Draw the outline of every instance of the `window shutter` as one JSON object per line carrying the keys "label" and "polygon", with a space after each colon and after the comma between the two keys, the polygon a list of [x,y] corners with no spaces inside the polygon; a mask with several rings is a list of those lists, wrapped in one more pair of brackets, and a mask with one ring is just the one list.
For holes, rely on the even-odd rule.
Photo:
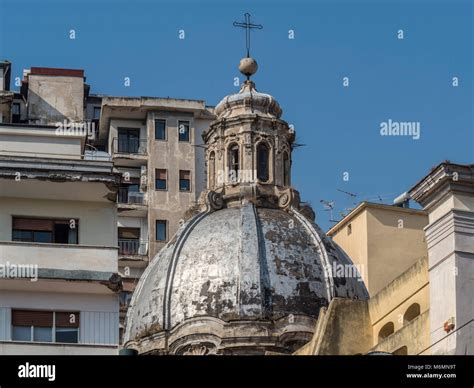
{"label": "window shutter", "polygon": [[12,326],[26,326],[49,327],[53,327],[53,312],[42,311],[20,310],[12,310]]}
{"label": "window shutter", "polygon": [[79,312],[56,312],[55,320],[56,327],[75,327],[75,328],[79,327],[79,323],[80,317]]}
{"label": "window shutter", "polygon": [[157,172],[157,179],[166,180],[166,170],[162,169],[158,169]]}
{"label": "window shutter", "polygon": [[13,229],[22,230],[48,231],[53,231],[53,220],[44,219],[26,218],[13,218]]}
{"label": "window shutter", "polygon": [[182,170],[180,172],[180,179],[185,179],[190,180],[191,178],[191,176],[190,171],[186,171]]}

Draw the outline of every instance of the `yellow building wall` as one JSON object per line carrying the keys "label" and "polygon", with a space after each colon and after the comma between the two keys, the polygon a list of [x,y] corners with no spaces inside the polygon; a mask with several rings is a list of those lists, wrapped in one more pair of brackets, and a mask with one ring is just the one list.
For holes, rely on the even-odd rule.
{"label": "yellow building wall", "polygon": [[[372,331],[373,345],[376,349],[380,349],[382,342],[390,343],[389,336],[380,342],[379,337],[379,332],[389,322],[393,323],[395,333],[390,336],[392,337],[398,332],[411,324],[403,320],[408,308],[414,304],[420,305],[420,316],[424,314],[427,316],[429,312],[430,297],[429,296],[429,285],[428,262],[426,256],[413,265],[405,272],[397,278],[377,294],[369,300],[369,312],[372,325]],[[384,350],[392,352],[404,345],[408,347],[408,354],[416,354],[420,351],[429,346],[429,320],[423,323],[423,330],[418,330],[418,326],[411,325],[416,332],[401,337],[396,341],[390,344],[392,348]],[[410,329],[405,332],[410,333]],[[382,346],[384,349],[388,346]]]}
{"label": "yellow building wall", "polygon": [[392,210],[383,208],[368,208],[367,211],[368,255],[368,287],[370,295],[375,295],[392,281],[420,259],[427,256],[427,249],[425,239],[424,228],[428,223],[428,216],[421,212],[411,212],[398,208]]}
{"label": "yellow building wall", "polygon": [[428,215],[423,211],[378,204],[362,203],[359,209],[354,209],[354,216],[349,215],[329,233],[332,238],[349,256],[355,264],[361,265],[361,274],[370,295],[373,296],[406,270],[419,259],[427,255],[427,250],[424,232],[424,228],[428,223]]}

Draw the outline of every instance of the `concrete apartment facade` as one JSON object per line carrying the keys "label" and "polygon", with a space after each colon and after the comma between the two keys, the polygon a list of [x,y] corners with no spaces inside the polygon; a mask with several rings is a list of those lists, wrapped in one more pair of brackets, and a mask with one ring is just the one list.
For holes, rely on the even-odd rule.
{"label": "concrete apartment facade", "polygon": [[[24,76],[19,92],[10,92],[9,87],[10,62],[0,62],[0,72],[5,82],[0,93],[0,109],[2,122],[23,125],[22,134],[30,138],[29,142],[24,141],[25,137],[19,137],[17,127],[3,128],[4,140],[2,150],[7,153],[39,156],[43,155],[82,160],[86,159],[113,164],[113,171],[120,180],[116,198],[117,216],[106,229],[115,231],[118,249],[118,268],[124,284],[120,295],[120,319],[123,323],[134,288],[147,265],[160,249],[165,246],[185,219],[187,210],[195,204],[206,185],[206,170],[202,134],[214,117],[213,108],[205,106],[204,101],[153,97],[116,97],[90,94],[90,86],[86,83],[83,70],[33,67],[23,72]],[[47,136],[59,123],[83,129],[87,136],[56,136],[53,142],[61,146],[52,148]]]}
{"label": "concrete apartment facade", "polygon": [[101,98],[100,123],[96,145],[110,154],[116,169],[122,175],[118,198],[119,270],[124,279],[121,315],[123,321],[133,290],[145,268],[158,251],[168,243],[186,217],[185,212],[196,203],[206,184],[204,157],[201,134],[214,118],[212,108],[206,107],[203,101],[165,98],[139,97],[105,97]]}
{"label": "concrete apartment facade", "polygon": [[[63,90],[56,82],[67,84],[69,77],[76,90],[83,80],[79,73],[60,70],[57,75],[51,70],[47,75],[41,69],[38,73],[31,71],[22,88],[35,101],[41,101],[34,107],[24,94],[15,93],[11,102],[22,101],[19,112],[10,108],[10,117],[5,117],[0,127],[0,272],[0,354],[117,354],[119,345],[119,293],[121,289],[121,279],[118,273],[117,229],[110,227],[118,222],[116,200],[120,179],[110,160],[96,160],[86,153],[87,134],[83,132],[63,132],[51,123],[59,119],[81,123],[81,115],[63,107],[61,102],[57,106],[43,94]],[[79,93],[71,95],[73,100],[82,99]],[[52,81],[52,90],[47,85],[50,77]],[[33,122],[27,121],[31,113]],[[8,90],[8,85],[3,85],[4,90]]]}

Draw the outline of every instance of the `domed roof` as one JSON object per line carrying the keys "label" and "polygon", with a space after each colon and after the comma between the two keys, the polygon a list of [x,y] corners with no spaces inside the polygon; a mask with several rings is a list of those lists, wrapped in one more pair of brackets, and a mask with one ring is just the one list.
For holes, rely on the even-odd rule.
{"label": "domed roof", "polygon": [[[192,340],[202,342],[204,337],[216,347],[226,348],[224,344],[232,336],[235,346],[235,326],[230,332],[229,325],[236,324],[253,323],[252,330],[245,329],[245,337],[266,338],[274,347],[283,335],[305,333],[304,341],[309,340],[320,308],[327,306],[332,298],[339,297],[366,299],[367,294],[364,284],[355,278],[340,278],[331,276],[331,269],[334,264],[351,264],[350,259],[314,224],[295,209],[286,210],[256,207],[251,202],[240,206],[199,213],[182,226],[173,239],[153,260],[144,273],[134,293],[129,310],[124,342],[126,346],[140,348],[142,352],[156,352],[168,347],[170,352],[183,353],[183,346]],[[293,321],[284,325],[274,323],[291,316]]]}
{"label": "domed roof", "polygon": [[250,113],[272,118],[280,118],[282,114],[282,110],[279,104],[271,95],[259,92],[255,89],[255,85],[252,81],[248,80],[243,83],[239,93],[229,95],[223,98],[215,108],[215,113],[218,119],[234,117]]}

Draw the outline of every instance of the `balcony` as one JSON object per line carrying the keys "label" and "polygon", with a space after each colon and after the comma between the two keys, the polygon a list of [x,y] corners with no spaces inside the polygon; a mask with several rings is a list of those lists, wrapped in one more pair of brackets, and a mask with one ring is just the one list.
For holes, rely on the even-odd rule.
{"label": "balcony", "polygon": [[112,139],[112,145],[111,143],[112,152],[112,156],[115,164],[117,165],[129,167],[141,167],[147,163],[147,139],[131,138],[123,138],[117,137]]}
{"label": "balcony", "polygon": [[129,138],[122,139],[117,137],[113,139],[113,152],[119,154],[136,154],[145,155],[147,152],[147,139]]}
{"label": "balcony", "polygon": [[[114,279],[118,274],[117,247],[89,246],[85,245],[44,243],[9,241],[2,241],[0,245],[0,265],[7,267],[13,264],[27,268],[36,268],[38,278],[64,280],[73,280],[98,283],[112,287],[116,286]],[[0,279],[3,287],[7,287],[11,279]]]}
{"label": "balcony", "polygon": [[67,356],[72,355],[118,355],[118,345],[101,345],[79,344],[66,344],[35,342],[0,341],[0,355],[22,355],[54,355],[58,356],[63,355]]}
{"label": "balcony", "polygon": [[131,191],[126,187],[121,187],[119,188],[118,197],[118,203],[121,204],[142,205],[146,205],[146,201],[144,193],[141,192]]}
{"label": "balcony", "polygon": [[147,242],[137,239],[119,239],[118,244],[119,242],[119,255],[126,256],[143,256],[147,255]]}

